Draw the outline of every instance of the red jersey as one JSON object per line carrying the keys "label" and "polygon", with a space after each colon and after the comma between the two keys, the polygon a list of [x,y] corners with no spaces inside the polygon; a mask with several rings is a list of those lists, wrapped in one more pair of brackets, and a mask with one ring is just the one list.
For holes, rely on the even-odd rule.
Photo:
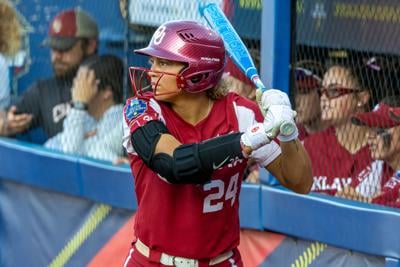
{"label": "red jersey", "polygon": [[368,193],[362,188],[369,185],[365,182],[373,180],[377,177],[371,165],[373,161],[370,155],[370,151],[368,146],[364,146],[353,155],[343,147],[338,141],[333,128],[329,128],[321,132],[314,134],[305,139],[303,144],[309,155],[312,163],[313,179],[312,191],[323,192],[331,195],[335,195],[337,191],[341,191],[345,186],[349,186],[355,188],[363,193]]}
{"label": "red jersey", "polygon": [[304,126],[300,124],[295,124],[297,125],[299,136],[298,134],[298,139],[301,141],[310,136],[310,135],[306,130]]}
{"label": "red jersey", "polygon": [[[135,188],[138,205],[136,216],[135,233],[140,240],[154,250],[177,256],[200,259],[209,259],[217,256],[238,246],[240,228],[238,214],[239,196],[241,183],[246,165],[246,159],[232,158],[228,164],[214,171],[210,182],[200,185],[189,184],[185,185],[170,184],[163,178],[146,166],[141,159],[135,152],[130,141],[130,134],[150,120],[160,120],[165,124],[171,135],[184,144],[198,142],[233,132],[243,131],[256,122],[262,121],[263,117],[256,104],[235,94],[230,93],[222,99],[215,101],[211,111],[207,117],[194,126],[186,122],[165,103],[156,101],[152,96],[129,99],[124,109],[125,125],[124,143],[131,160],[131,167],[135,182]],[[267,145],[270,162],[280,154],[280,148],[274,141]]]}
{"label": "red jersey", "polygon": [[395,171],[389,166],[381,161],[377,162],[384,167],[381,168],[381,179],[385,182],[381,190],[381,192],[372,199],[372,203],[384,205],[392,207],[400,208],[400,173]]}

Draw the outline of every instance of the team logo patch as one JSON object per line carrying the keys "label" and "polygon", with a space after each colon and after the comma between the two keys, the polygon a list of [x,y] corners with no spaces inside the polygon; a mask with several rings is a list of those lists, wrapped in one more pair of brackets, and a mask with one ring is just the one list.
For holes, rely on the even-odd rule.
{"label": "team logo patch", "polygon": [[127,119],[131,120],[135,118],[144,113],[147,109],[147,104],[145,101],[138,99],[133,99],[129,104],[129,105],[126,110],[126,115]]}

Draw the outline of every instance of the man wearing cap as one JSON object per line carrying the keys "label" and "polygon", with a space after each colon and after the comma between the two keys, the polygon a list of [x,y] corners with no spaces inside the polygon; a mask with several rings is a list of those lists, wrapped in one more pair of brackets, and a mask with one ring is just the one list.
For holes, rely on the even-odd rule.
{"label": "man wearing cap", "polygon": [[374,192],[373,196],[370,197],[371,202],[384,205],[400,208],[400,120],[396,120],[396,115],[400,115],[400,96],[391,96],[383,99],[372,112],[360,113],[352,117],[352,122],[358,125],[366,126],[372,130],[368,136],[368,141],[371,153],[371,157],[375,160],[371,166],[375,174],[375,180],[366,180],[362,182],[364,186],[359,188],[358,193],[367,196]]}
{"label": "man wearing cap", "polygon": [[[2,135],[12,135],[23,132],[31,128],[43,127],[48,139],[62,130],[63,124],[63,120],[70,109],[72,81],[81,63],[87,58],[97,54],[98,36],[98,28],[95,20],[80,8],[75,8],[62,11],[52,21],[48,32],[48,36],[42,44],[51,48],[51,60],[54,72],[54,77],[44,80],[40,80],[36,82],[27,90],[23,94],[17,103],[8,110],[6,127],[0,133]],[[74,103],[78,105],[81,103]]]}

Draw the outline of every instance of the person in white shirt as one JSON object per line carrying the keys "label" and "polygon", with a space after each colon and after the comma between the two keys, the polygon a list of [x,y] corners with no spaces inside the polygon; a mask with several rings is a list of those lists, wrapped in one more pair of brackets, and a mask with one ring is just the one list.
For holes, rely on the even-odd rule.
{"label": "person in white shirt", "polygon": [[122,138],[123,134],[122,123],[122,115],[123,107],[122,103],[123,95],[122,91],[123,83],[123,62],[117,56],[109,55],[104,55],[95,58],[80,67],[73,83],[72,92],[72,107],[63,123],[63,130],[45,143],[45,147],[79,155],[92,157],[97,159],[111,161],[115,160],[123,155]]}

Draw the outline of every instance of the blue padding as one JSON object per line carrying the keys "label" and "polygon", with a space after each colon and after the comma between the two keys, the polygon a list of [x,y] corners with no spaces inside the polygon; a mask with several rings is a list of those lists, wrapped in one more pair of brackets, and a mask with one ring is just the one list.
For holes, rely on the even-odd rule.
{"label": "blue padding", "polygon": [[400,212],[397,210],[344,199],[336,198],[313,193],[309,195],[299,195],[286,190],[281,187],[271,187],[263,186],[262,191],[262,214],[263,226],[267,229],[310,240],[316,240],[340,247],[376,255],[396,258],[400,258]]}
{"label": "blue padding", "polygon": [[77,177],[78,163],[77,158],[63,154],[50,152],[36,145],[31,145],[21,141],[17,141],[12,139],[0,138],[0,177],[7,178],[43,188],[68,193],[74,195],[80,195],[81,189],[78,175]]}
{"label": "blue padding", "polygon": [[110,163],[91,160],[92,159],[80,159],[79,163],[83,189],[83,196],[96,201],[106,203],[111,205],[129,209],[137,209],[137,204],[134,192],[133,177],[129,167],[115,166]]}
{"label": "blue padding", "polygon": [[240,219],[240,223],[242,228],[246,228],[259,230],[263,230],[261,222],[261,213],[260,209],[261,197],[261,185],[245,183],[242,184],[241,192],[239,200],[240,204],[239,211]]}
{"label": "blue padding", "polygon": [[133,179],[129,167],[118,166],[114,166],[109,163],[68,155],[47,149],[41,146],[6,138],[0,138],[0,177],[41,188],[81,197],[91,200],[123,208],[136,209],[137,205],[134,192]]}
{"label": "blue padding", "polygon": [[400,261],[399,259],[387,258],[385,260],[385,267],[400,267]]}

